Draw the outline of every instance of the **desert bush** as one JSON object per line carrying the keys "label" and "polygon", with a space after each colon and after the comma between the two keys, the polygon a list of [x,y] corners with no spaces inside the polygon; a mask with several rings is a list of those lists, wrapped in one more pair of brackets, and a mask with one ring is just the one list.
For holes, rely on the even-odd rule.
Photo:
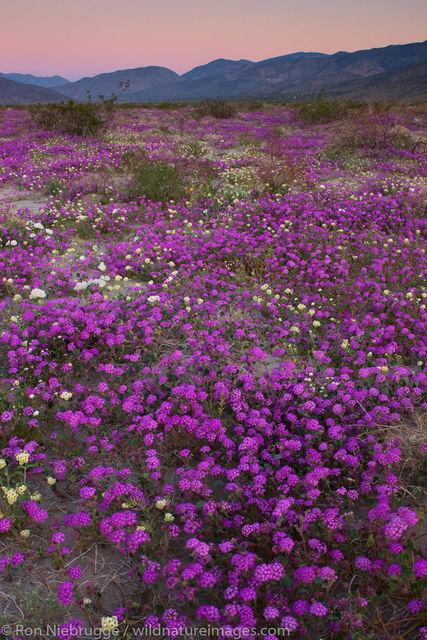
{"label": "desert bush", "polygon": [[370,102],[369,108],[370,112],[377,115],[384,114],[390,112],[390,111],[392,107],[392,103],[388,103],[380,100],[378,100],[371,103]]}
{"label": "desert bush", "polygon": [[179,200],[184,197],[186,192],[183,175],[178,167],[172,164],[159,160],[146,160],[137,167],[130,185],[129,192],[132,197],[144,196],[148,199],[154,202],[163,202],[171,200]]}
{"label": "desert bush", "polygon": [[247,111],[252,112],[260,111],[263,110],[264,105],[263,104],[261,101],[257,101],[256,100],[248,102],[247,107]]}
{"label": "desert bush", "polygon": [[172,111],[185,108],[188,104],[181,102],[171,102],[163,101],[165,102],[155,103],[149,103],[148,108],[154,108],[159,109],[161,110]]}
{"label": "desert bush", "polygon": [[281,126],[275,125],[271,129],[264,137],[264,148],[267,154],[272,157],[281,158],[284,152],[284,148],[283,131]]}
{"label": "desert bush", "polygon": [[205,150],[202,144],[197,140],[193,140],[187,144],[185,148],[186,153],[191,157],[199,158],[205,155]]}
{"label": "desert bush", "polygon": [[10,110],[17,111],[24,111],[29,107],[25,104],[2,104],[4,105],[0,105],[0,110],[5,111],[12,111]]}
{"label": "desert bush", "polygon": [[121,169],[128,173],[130,170],[131,174],[136,168],[140,166],[141,162],[146,161],[146,155],[144,150],[136,146],[127,148],[123,151],[121,165]]}
{"label": "desert bush", "polygon": [[237,135],[240,144],[246,147],[259,147],[263,145],[263,140],[259,137],[252,133],[248,132],[242,132]]}
{"label": "desert bush", "polygon": [[402,420],[395,424],[384,427],[379,431],[385,441],[394,441],[402,451],[401,468],[400,472],[402,478],[413,486],[422,486],[427,470],[427,461],[423,449],[427,427],[427,413],[415,412],[410,419]]}
{"label": "desert bush", "polygon": [[286,193],[295,182],[301,180],[304,176],[306,165],[306,161],[290,156],[283,156],[280,161],[270,161],[260,167],[260,178],[265,187],[266,191],[272,193]]}
{"label": "desert bush", "polygon": [[398,125],[394,126],[380,124],[372,127],[371,129],[362,133],[362,138],[365,146],[372,148],[380,148],[388,146],[401,149],[411,149],[414,143],[411,133],[403,126]]}
{"label": "desert bush", "polygon": [[347,113],[348,109],[344,103],[336,101],[328,100],[321,96],[319,96],[312,101],[304,102],[298,106],[298,118],[307,124],[322,124],[327,123],[342,117]]}
{"label": "desert bush", "polygon": [[262,111],[264,108],[264,103],[260,100],[244,100],[238,102],[238,110],[241,112],[251,112]]}
{"label": "desert bush", "polygon": [[326,157],[334,159],[348,153],[353,153],[361,149],[366,148],[373,150],[383,149],[389,147],[414,151],[417,143],[416,142],[408,129],[400,125],[396,125],[392,122],[375,116],[370,116],[366,119],[348,122],[346,127],[341,129],[325,150]]}
{"label": "desert bush", "polygon": [[65,103],[58,103],[38,104],[30,107],[30,112],[33,119],[39,127],[45,130],[67,135],[72,135],[88,137],[96,137],[105,127],[105,123],[101,115],[102,110],[105,110],[105,105],[93,103],[80,103],[70,100]]}
{"label": "desert bush", "polygon": [[236,107],[232,103],[220,101],[202,101],[198,106],[196,112],[199,116],[203,117],[208,115],[213,117],[217,119],[224,119],[231,118],[236,112]]}

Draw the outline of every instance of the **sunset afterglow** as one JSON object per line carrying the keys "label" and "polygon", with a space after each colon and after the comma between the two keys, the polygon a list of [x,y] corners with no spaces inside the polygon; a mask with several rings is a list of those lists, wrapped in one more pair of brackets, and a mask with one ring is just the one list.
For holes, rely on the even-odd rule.
{"label": "sunset afterglow", "polygon": [[0,42],[0,71],[30,73],[38,75],[61,74],[72,80],[106,71],[150,65],[166,66],[179,73],[219,57],[236,59],[247,58],[255,61],[297,51],[317,51],[332,53],[341,50],[347,51],[425,40],[426,10],[423,0],[409,0],[404,3],[397,0],[362,0],[356,3],[345,0],[330,0],[320,3],[315,0],[228,0],[73,0],[17,0],[12,3],[0,0],[1,37]]}

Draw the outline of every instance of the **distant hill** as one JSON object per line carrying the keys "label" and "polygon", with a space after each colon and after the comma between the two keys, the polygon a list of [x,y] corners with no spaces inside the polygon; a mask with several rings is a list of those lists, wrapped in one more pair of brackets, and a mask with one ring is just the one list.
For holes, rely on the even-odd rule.
{"label": "distant hill", "polygon": [[427,100],[427,61],[407,66],[401,69],[396,69],[365,78],[351,81],[340,85],[335,92],[335,97],[339,97],[356,100],[360,99],[405,100],[409,97],[413,100]]}
{"label": "distant hill", "polygon": [[419,62],[427,61],[427,40],[426,42],[403,45],[393,45],[383,48],[377,48],[349,53],[341,52],[325,57],[305,58],[297,58],[290,60],[285,57],[264,61],[257,64],[257,68],[252,70],[251,78],[255,81],[251,93],[258,96],[268,96],[286,94],[293,92],[297,95],[304,93],[329,89],[357,79],[372,77],[378,74],[406,67]]}
{"label": "distant hill", "polygon": [[223,59],[218,59],[203,65],[199,66],[183,74],[181,77],[186,80],[197,80],[209,78],[220,75],[225,75],[236,72],[254,65],[255,63],[248,60],[238,60],[238,61]]}
{"label": "distant hill", "polygon": [[122,92],[123,88],[119,84],[129,82],[129,91],[123,92],[123,97],[126,98],[127,93],[140,91],[149,89],[152,87],[172,83],[179,79],[179,75],[172,71],[166,68],[157,66],[149,66],[133,69],[121,70],[109,73],[104,73],[91,77],[87,77],[71,83],[58,87],[58,91],[76,100],[84,101],[88,99],[88,90],[90,93],[92,100],[97,100],[101,94],[106,100]]}
{"label": "distant hill", "polygon": [[55,102],[60,102],[66,100],[64,96],[54,90],[32,85],[16,82],[7,78],[0,77],[0,104],[6,105],[17,104],[25,104]]}
{"label": "distant hill", "polygon": [[47,88],[55,88],[61,85],[64,85],[70,82],[68,80],[60,76],[54,75],[56,76],[43,77],[35,76],[31,74],[9,73],[0,73],[0,77],[6,78],[10,80],[24,84],[28,84],[42,87]]}

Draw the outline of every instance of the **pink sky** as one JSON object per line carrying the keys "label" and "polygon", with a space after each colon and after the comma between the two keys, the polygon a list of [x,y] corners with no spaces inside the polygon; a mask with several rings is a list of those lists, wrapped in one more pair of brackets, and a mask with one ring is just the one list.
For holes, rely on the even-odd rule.
{"label": "pink sky", "polygon": [[73,80],[106,71],[150,65],[166,66],[180,73],[219,57],[258,60],[297,51],[320,51],[329,53],[426,40],[427,36],[427,3],[420,0],[302,0],[0,0],[0,71],[48,75],[59,74]]}

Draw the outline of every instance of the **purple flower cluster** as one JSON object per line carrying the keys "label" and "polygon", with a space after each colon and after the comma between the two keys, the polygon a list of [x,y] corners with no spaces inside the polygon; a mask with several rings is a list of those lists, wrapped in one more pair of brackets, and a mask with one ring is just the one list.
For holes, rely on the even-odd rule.
{"label": "purple flower cluster", "polygon": [[[223,121],[195,116],[195,109],[118,109],[104,138],[91,141],[37,131],[24,111],[11,109],[0,112],[0,396],[5,402],[0,414],[0,536],[14,547],[0,561],[0,571],[22,572],[28,562],[56,571],[60,605],[87,607],[88,617],[106,628],[121,626],[137,598],[148,623],[174,630],[192,618],[228,630],[275,625],[303,638],[312,627],[342,637],[373,637],[372,620],[381,593],[401,592],[409,618],[420,620],[426,605],[421,597],[427,564],[419,544],[421,512],[414,491],[404,488],[408,473],[414,487],[425,446],[421,439],[427,383],[425,214],[421,181],[427,177],[424,153],[383,142],[362,148],[350,158],[333,154],[338,124],[303,127],[291,109],[270,106]],[[182,171],[186,197],[157,203],[123,186],[135,162],[162,160]],[[98,576],[88,577],[94,548],[107,551],[130,592],[113,591],[114,579],[104,581],[118,600],[102,621],[94,602]],[[400,113],[354,115],[360,131],[403,124]],[[415,133],[423,116],[408,107],[406,129]],[[61,627],[59,637],[79,631],[83,623],[75,617]]]}

